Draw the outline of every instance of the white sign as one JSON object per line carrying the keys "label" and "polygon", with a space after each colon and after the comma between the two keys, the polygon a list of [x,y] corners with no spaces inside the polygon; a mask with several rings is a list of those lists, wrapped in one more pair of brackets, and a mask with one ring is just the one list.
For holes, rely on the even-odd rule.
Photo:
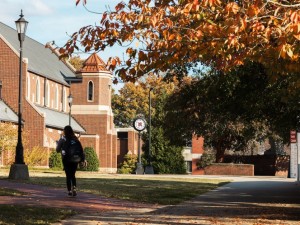
{"label": "white sign", "polygon": [[299,183],[300,179],[300,133],[298,130],[297,135],[297,155],[298,153],[297,162],[298,166],[297,171],[297,180]]}
{"label": "white sign", "polygon": [[298,167],[297,163],[298,165],[297,158],[297,144],[295,143],[291,143],[291,147],[290,164],[290,178],[297,178],[297,171]]}

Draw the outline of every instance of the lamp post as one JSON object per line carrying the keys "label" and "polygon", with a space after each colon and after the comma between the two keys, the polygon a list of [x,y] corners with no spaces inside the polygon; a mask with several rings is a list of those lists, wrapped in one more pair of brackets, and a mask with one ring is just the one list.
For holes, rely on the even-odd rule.
{"label": "lamp post", "polygon": [[299,111],[300,107],[300,100],[298,103],[298,110],[296,120],[297,118],[296,124],[297,122],[296,129],[296,133],[297,149],[297,182],[300,182],[300,109]]}
{"label": "lamp post", "polygon": [[20,47],[19,68],[19,83],[18,104],[18,137],[16,149],[15,163],[11,166],[9,177],[9,178],[14,179],[27,179],[29,178],[28,167],[25,165],[23,151],[24,151],[22,141],[22,74],[23,46],[23,42],[25,39],[25,35],[28,23],[23,17],[23,14],[21,9],[21,14],[19,19],[15,22],[18,34],[18,38],[20,43]]}
{"label": "lamp post", "polygon": [[69,112],[69,126],[71,126],[71,110],[72,106],[73,98],[72,94],[70,93],[68,97],[68,101],[70,109]]}
{"label": "lamp post", "polygon": [[151,92],[153,89],[154,88],[150,87],[149,92],[149,128],[148,132],[149,136],[148,138],[149,138],[148,142],[149,140],[148,158],[148,165],[146,165],[145,170],[145,174],[154,174],[153,165],[152,167],[151,160]]}
{"label": "lamp post", "polygon": [[142,174],[144,173],[144,169],[141,160],[141,150],[140,145],[141,133],[146,127],[146,122],[143,118],[143,116],[139,115],[133,122],[133,126],[136,131],[138,131],[138,161],[136,165],[136,174]]}
{"label": "lamp post", "polygon": [[0,81],[0,101],[2,98],[2,81]]}

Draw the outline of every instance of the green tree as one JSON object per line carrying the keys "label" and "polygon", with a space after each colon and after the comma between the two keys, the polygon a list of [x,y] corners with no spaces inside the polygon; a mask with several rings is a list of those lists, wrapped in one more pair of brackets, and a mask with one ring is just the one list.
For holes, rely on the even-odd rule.
{"label": "green tree", "polygon": [[[151,138],[151,163],[156,174],[186,174],[186,169],[184,159],[182,153],[183,147],[171,144],[170,140],[165,137],[163,127],[157,127],[153,126],[151,133],[152,133]],[[145,136],[143,140],[145,141],[145,145],[143,147],[144,152],[143,159],[145,165],[148,159],[148,151],[149,147],[148,143],[148,136]]]}
{"label": "green tree", "polygon": [[[151,110],[152,123],[151,130],[152,131],[151,140],[152,163],[156,173],[185,173],[185,168],[182,153],[182,147],[178,147],[172,144],[164,135],[164,129],[163,122],[165,115],[163,109],[167,97],[177,88],[179,83],[176,79],[171,82],[164,81],[163,78],[158,78],[150,74],[146,79],[140,81],[135,84],[131,83],[126,83],[120,91],[120,94],[115,96],[112,101],[116,124],[120,126],[132,126],[132,121],[136,116],[138,114],[143,114],[148,121],[149,115],[149,93],[152,99]],[[148,133],[143,133],[142,138],[144,143],[143,150],[144,154],[143,157],[146,163],[148,156]],[[149,87],[154,87],[153,91],[150,91]]]}
{"label": "green tree", "polygon": [[[187,85],[172,96],[166,107],[168,112],[166,117],[167,127],[167,135],[172,141],[182,143],[194,133],[204,137],[205,144],[216,149],[216,162],[222,162],[225,151],[230,149],[238,151],[243,150],[250,140],[258,140],[263,137],[265,138],[271,135],[276,135],[285,140],[289,132],[285,132],[291,129],[296,123],[296,107],[292,106],[291,101],[292,96],[286,95],[280,96],[287,87],[284,83],[288,84],[288,77],[281,77],[281,79],[273,81],[267,74],[265,69],[262,65],[250,63],[226,74],[219,71],[212,71],[207,74],[203,74],[199,79],[195,79],[191,85]],[[284,130],[281,124],[282,118],[288,119]],[[277,115],[281,112],[281,116]]]}

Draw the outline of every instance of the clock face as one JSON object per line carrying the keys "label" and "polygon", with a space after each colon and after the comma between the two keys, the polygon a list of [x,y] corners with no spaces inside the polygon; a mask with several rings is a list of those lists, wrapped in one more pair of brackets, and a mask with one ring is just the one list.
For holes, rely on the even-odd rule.
{"label": "clock face", "polygon": [[138,131],[141,131],[145,129],[146,125],[146,123],[143,119],[139,118],[135,120],[133,126],[134,124],[134,128]]}

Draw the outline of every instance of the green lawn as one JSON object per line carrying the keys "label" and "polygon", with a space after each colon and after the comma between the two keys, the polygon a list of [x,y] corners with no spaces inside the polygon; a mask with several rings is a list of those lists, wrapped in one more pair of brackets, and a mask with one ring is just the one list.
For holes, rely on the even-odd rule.
{"label": "green lawn", "polygon": [[[225,184],[231,181],[225,180],[195,178],[192,176],[183,176],[174,178],[170,176],[155,176],[133,175],[121,175],[115,174],[111,175],[88,172],[77,172],[77,177],[79,196],[81,191],[111,198],[124,199],[131,201],[167,205],[177,204]],[[0,205],[0,224],[32,225],[39,224],[50,224],[71,216],[77,212],[67,209],[51,208],[27,206],[9,205]],[[27,181],[13,181],[16,182],[23,182],[48,186],[65,188],[65,176],[63,171],[41,170],[30,170],[30,179]],[[0,196],[20,196],[27,194],[14,190],[0,188]],[[8,179],[8,169],[0,169],[0,179]]]}
{"label": "green lawn", "polygon": [[[15,225],[33,225],[37,224],[42,225],[50,224],[71,216],[75,214],[75,212],[71,210],[67,209],[52,208],[40,207],[27,206],[13,205],[0,205],[0,224]],[[26,193],[11,189],[4,188],[0,188],[0,196],[19,196],[26,195]]]}
{"label": "green lawn", "polygon": [[54,223],[59,221],[74,214],[73,210],[65,209],[53,208],[39,207],[12,205],[0,205],[0,224],[13,225],[37,225],[35,224],[44,225]]}
{"label": "green lawn", "polygon": [[[128,200],[138,202],[168,205],[177,204],[183,201],[187,200],[223,185],[229,182],[228,180],[204,179],[202,178],[194,178],[191,176],[183,176],[178,178],[174,178],[167,176],[155,176],[133,175],[105,175],[97,173],[83,172],[77,172],[77,187],[80,192],[85,192],[107,197]],[[30,183],[44,185],[48,186],[65,188],[65,180],[64,173],[55,171],[51,176],[51,171],[47,171],[30,177]]]}

